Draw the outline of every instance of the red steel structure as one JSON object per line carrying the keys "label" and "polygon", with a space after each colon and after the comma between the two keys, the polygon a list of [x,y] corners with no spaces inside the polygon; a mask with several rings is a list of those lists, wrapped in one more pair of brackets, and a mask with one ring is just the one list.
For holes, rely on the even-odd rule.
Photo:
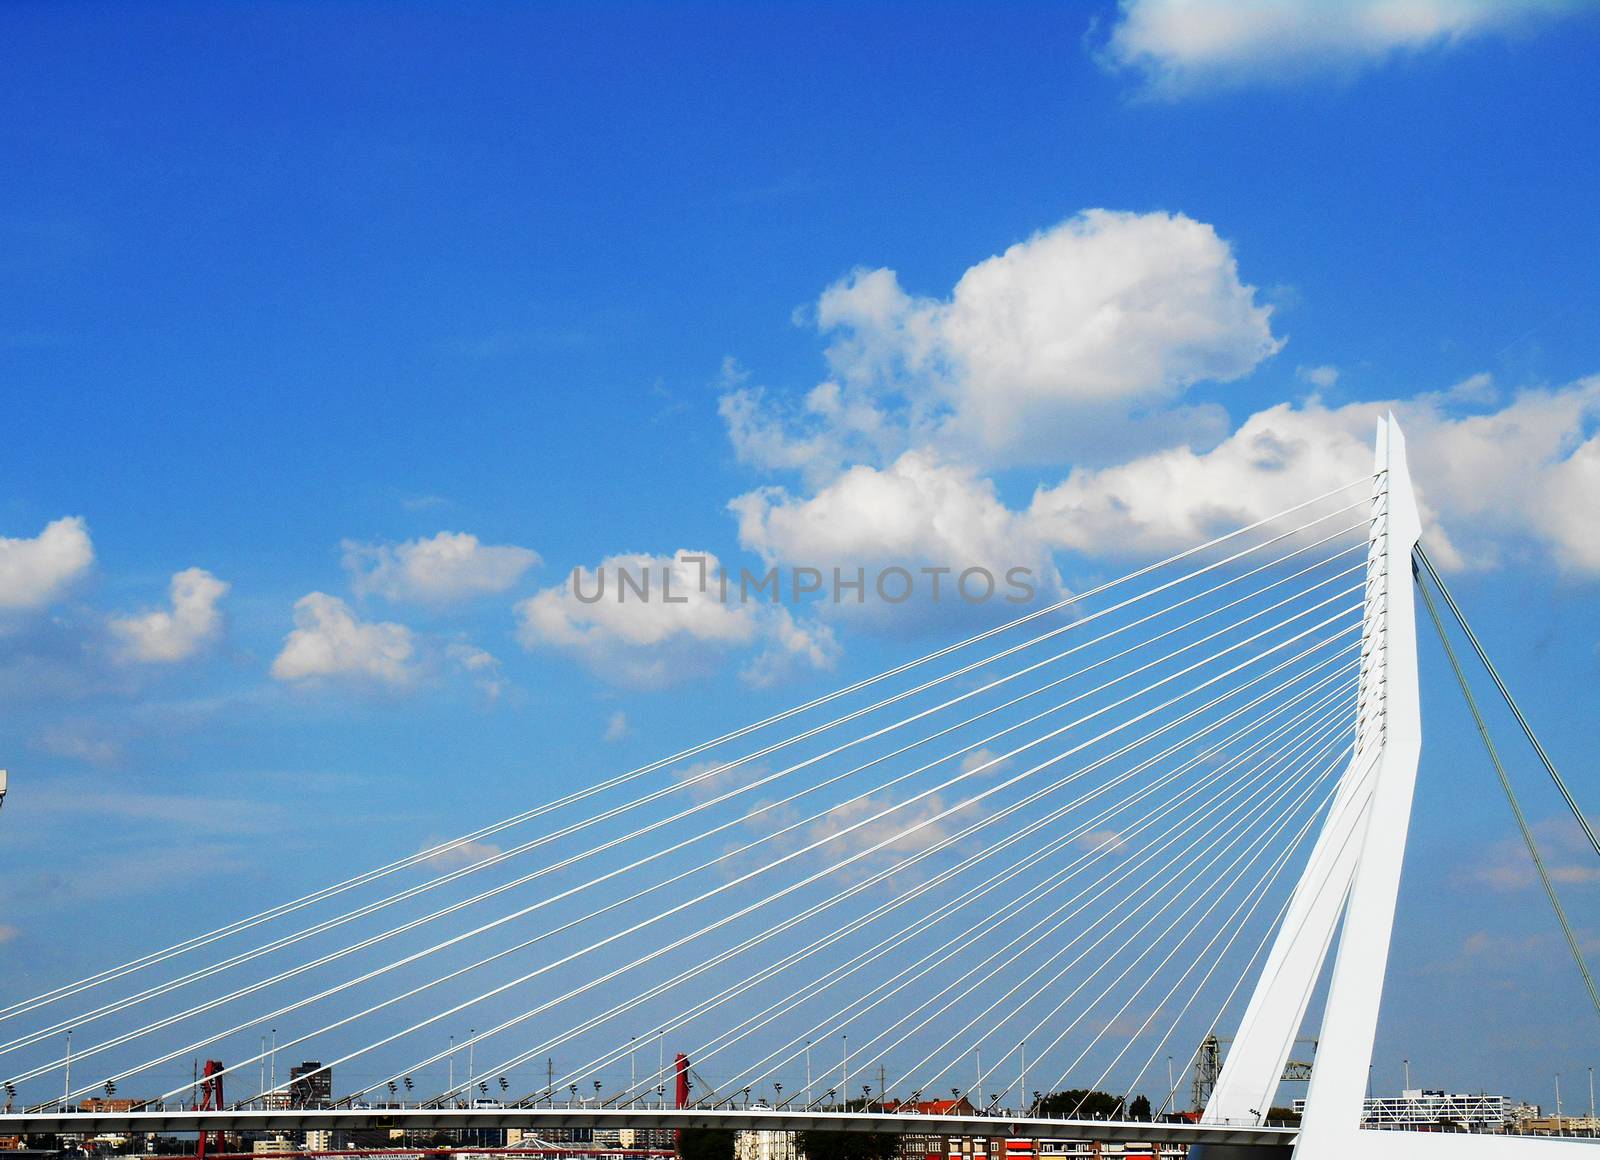
{"label": "red steel structure", "polygon": [[[225,1069],[223,1062],[216,1060],[206,1060],[201,1078],[199,1110],[222,1110],[226,1107],[224,1099],[222,1073]],[[220,1130],[213,1132],[215,1153],[223,1153],[226,1147],[224,1133]],[[201,1132],[197,1140],[196,1157],[206,1156],[207,1133]]]}

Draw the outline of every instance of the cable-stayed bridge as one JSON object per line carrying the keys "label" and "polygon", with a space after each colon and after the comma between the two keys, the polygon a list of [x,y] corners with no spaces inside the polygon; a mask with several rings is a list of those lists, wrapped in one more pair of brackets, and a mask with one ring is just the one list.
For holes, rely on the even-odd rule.
{"label": "cable-stayed bridge", "polygon": [[[1297,1156],[1520,1154],[1586,1147],[1570,1141],[1361,1130],[1360,1126],[1421,742],[1412,569],[1421,530],[1400,434],[1392,419],[1379,424],[1374,472],[1330,492],[820,698],[329,887],[32,997],[0,997],[0,1067],[8,1097],[0,1133],[585,1126],[799,1128],[1160,1141]],[[1284,1067],[1323,979],[1327,990],[1303,1121],[1296,1129],[1267,1122]],[[1197,1120],[1169,1119],[1208,1035],[1233,1036],[1213,1091]],[[1152,1121],[1095,1118],[1051,1092],[1150,1092]],[[82,1100],[119,1091],[142,1105],[77,1110]]]}

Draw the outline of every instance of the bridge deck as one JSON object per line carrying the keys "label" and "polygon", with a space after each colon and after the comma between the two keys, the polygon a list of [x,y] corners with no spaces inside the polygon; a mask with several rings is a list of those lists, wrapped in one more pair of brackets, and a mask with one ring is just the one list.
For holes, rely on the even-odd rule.
{"label": "bridge deck", "polygon": [[1296,1133],[1291,1127],[976,1116],[937,1116],[908,1114],[752,1109],[409,1108],[405,1109],[325,1109],[202,1111],[184,1109],[130,1112],[64,1112],[0,1115],[0,1135],[40,1133],[179,1133],[215,1131],[438,1129],[665,1128],[713,1128],[786,1131],[823,1129],[872,1132],[1171,1143],[1288,1144]]}

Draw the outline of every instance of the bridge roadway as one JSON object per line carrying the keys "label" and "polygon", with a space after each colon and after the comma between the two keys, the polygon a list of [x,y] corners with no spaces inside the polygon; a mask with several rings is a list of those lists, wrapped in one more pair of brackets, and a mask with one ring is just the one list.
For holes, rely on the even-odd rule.
{"label": "bridge roadway", "polygon": [[413,1108],[254,1110],[204,1111],[185,1109],[126,1112],[49,1112],[0,1115],[0,1135],[51,1133],[183,1133],[215,1131],[438,1129],[669,1128],[720,1128],[732,1130],[825,1130],[1157,1143],[1282,1147],[1291,1143],[1297,1130],[1289,1127],[1013,1117],[749,1109],[535,1108]]}

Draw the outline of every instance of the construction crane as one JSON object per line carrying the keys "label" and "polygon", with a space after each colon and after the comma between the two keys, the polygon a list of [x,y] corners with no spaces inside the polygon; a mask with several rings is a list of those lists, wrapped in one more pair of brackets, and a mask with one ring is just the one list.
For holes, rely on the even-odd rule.
{"label": "construction crane", "polygon": [[[1192,1089],[1193,1106],[1197,1110],[1203,1110],[1209,1100],[1222,1068],[1223,1046],[1231,1038],[1209,1034],[1203,1040],[1195,1062]],[[1310,1079],[1313,1065],[1310,1060],[1289,1059],[1285,1063],[1281,1078],[1283,1082],[1305,1083]],[[1310,1037],[1297,1037],[1295,1044],[1309,1044],[1313,1058],[1318,1040]]]}

